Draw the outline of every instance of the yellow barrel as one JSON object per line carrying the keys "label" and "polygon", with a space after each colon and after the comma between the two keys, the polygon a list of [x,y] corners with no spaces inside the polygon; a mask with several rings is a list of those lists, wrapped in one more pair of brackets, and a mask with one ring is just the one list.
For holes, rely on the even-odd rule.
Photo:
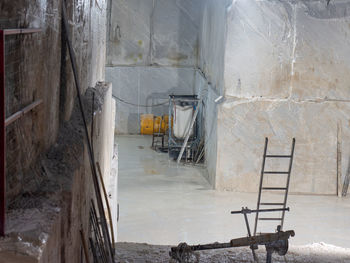
{"label": "yellow barrel", "polygon": [[140,116],[140,120],[141,134],[144,135],[151,135],[153,134],[154,124],[154,115],[152,114],[143,114]]}
{"label": "yellow barrel", "polygon": [[154,131],[153,129],[154,133],[162,132],[161,133],[163,132],[162,127],[159,127],[162,125],[163,127],[163,121],[161,116],[155,116],[154,119]]}

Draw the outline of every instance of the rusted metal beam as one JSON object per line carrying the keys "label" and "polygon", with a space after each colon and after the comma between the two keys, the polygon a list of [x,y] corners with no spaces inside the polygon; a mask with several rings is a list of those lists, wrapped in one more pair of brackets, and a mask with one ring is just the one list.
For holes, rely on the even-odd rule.
{"label": "rusted metal beam", "polygon": [[103,204],[99,180],[95,163],[95,159],[94,154],[92,149],[85,115],[81,95],[80,82],[78,76],[78,71],[75,53],[73,49],[72,42],[70,35],[70,28],[68,25],[68,19],[66,7],[66,3],[67,2],[63,1],[62,9],[62,13],[63,25],[65,29],[65,37],[72,68],[75,85],[79,106],[84,127],[85,138],[86,138],[88,152],[91,169],[94,188],[96,196],[97,206],[99,211],[100,221],[101,226],[104,239],[104,243],[106,250],[108,254],[108,258],[107,262],[112,263],[114,262],[114,255],[115,251],[113,250],[110,237],[104,209]]}
{"label": "rusted metal beam", "polygon": [[24,34],[37,33],[42,31],[42,29],[40,28],[34,28],[30,29],[7,29],[3,30],[5,35],[13,35]]}
{"label": "rusted metal beam", "polygon": [[81,240],[83,248],[85,258],[85,262],[88,263],[90,263],[89,254],[88,247],[85,237],[83,230],[82,228],[80,231]]}
{"label": "rusted metal beam", "polygon": [[[216,242],[211,244],[197,245],[190,246],[186,244],[187,248],[192,251],[207,250],[218,249],[238,247],[244,247],[254,245],[264,245],[280,240],[287,240],[291,237],[295,236],[295,232],[292,230],[287,231],[283,231],[275,233],[264,234],[255,236],[232,239],[229,243],[220,243]],[[170,251],[174,252],[178,251],[184,248],[183,242],[181,247],[172,247]]]}
{"label": "rusted metal beam", "polygon": [[180,243],[178,247],[172,247],[169,255],[174,259],[181,263],[185,262],[184,258],[189,258],[190,254],[195,251],[211,250],[216,249],[221,249],[241,247],[249,247],[260,245],[265,245],[267,252],[267,262],[271,263],[271,257],[273,252],[276,252],[280,255],[285,255],[288,250],[288,238],[295,236],[295,232],[292,230],[287,231],[279,231],[276,233],[263,234],[255,236],[245,237],[233,239],[227,243],[220,243],[216,242],[211,244],[197,245],[190,246],[185,243]]}
{"label": "rusted metal beam", "polygon": [[5,144],[5,35],[3,30],[0,30],[0,104],[1,102],[0,109],[0,236],[5,236],[5,222],[6,200],[6,186],[5,163],[6,159]]}
{"label": "rusted metal beam", "polygon": [[238,247],[254,245],[254,244],[259,245],[266,245],[266,244],[280,240],[288,240],[290,236],[291,237],[295,237],[295,232],[292,230],[288,230],[290,231],[283,231],[275,233],[265,234],[250,237],[246,237],[234,239],[230,241],[231,248],[232,247]]}
{"label": "rusted metal beam", "polygon": [[27,106],[21,110],[15,113],[9,117],[5,119],[5,125],[6,127],[32,110],[41,104],[42,104],[43,101],[40,99],[36,101]]}

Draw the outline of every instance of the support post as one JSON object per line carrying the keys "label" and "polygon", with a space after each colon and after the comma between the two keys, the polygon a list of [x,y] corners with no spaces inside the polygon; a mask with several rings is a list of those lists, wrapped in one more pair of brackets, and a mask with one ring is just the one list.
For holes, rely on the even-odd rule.
{"label": "support post", "polygon": [[6,184],[5,163],[6,161],[5,156],[6,156],[5,149],[5,32],[2,30],[0,30],[0,104],[1,102],[0,111],[0,236],[5,236],[5,225],[6,203],[5,199],[6,197]]}
{"label": "support post", "polygon": [[100,223],[105,243],[104,244],[108,257],[107,261],[110,263],[114,263],[114,250],[113,250],[109,233],[105,214],[99,181],[95,164],[94,154],[91,145],[91,143],[88,131],[84,108],[80,92],[81,92],[79,78],[78,79],[77,66],[76,59],[71,40],[70,35],[70,29],[68,25],[68,19],[66,7],[66,1],[63,1],[62,10],[62,15],[63,23],[65,30],[65,36],[67,43],[68,51],[71,63],[77,96],[82,120],[83,121],[85,137],[87,145],[88,153],[91,169],[93,182],[99,214],[101,222]]}
{"label": "support post", "polygon": [[336,186],[337,192],[337,196],[340,197],[342,196],[342,181],[341,183],[342,175],[342,140],[341,142],[342,136],[342,126],[341,122],[338,122],[337,125],[337,181]]}

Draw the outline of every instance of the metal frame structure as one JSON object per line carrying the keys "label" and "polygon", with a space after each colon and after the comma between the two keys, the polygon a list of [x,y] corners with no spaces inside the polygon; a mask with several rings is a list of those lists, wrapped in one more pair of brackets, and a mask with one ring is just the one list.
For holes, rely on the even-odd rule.
{"label": "metal frame structure", "polygon": [[[294,137],[292,141],[291,151],[290,155],[275,155],[267,154],[268,142],[268,138],[265,138],[265,142],[263,158],[261,173],[260,179],[259,190],[257,205],[257,211],[259,211],[261,206],[269,207],[273,206],[275,207],[282,206],[282,208],[286,208],[289,189],[290,178],[291,174],[294,155],[295,143],[296,141]],[[266,158],[279,159],[289,159],[289,166],[288,171],[265,171]],[[287,175],[286,182],[286,186],[276,187],[269,187],[263,186],[263,179],[265,174],[270,174]],[[269,203],[261,202],[262,191],[284,191],[284,198],[283,203]],[[285,215],[285,211],[282,211],[282,216],[277,218],[259,218],[259,212],[256,213],[254,231],[254,235],[258,234],[257,233],[257,226],[259,220],[264,221],[280,221],[281,230],[283,227]]]}
{"label": "metal frame structure", "polygon": [[288,241],[289,238],[295,236],[295,232],[293,230],[285,231],[285,232],[281,230],[281,226],[277,226],[277,231],[274,233],[270,233],[252,236],[251,233],[248,219],[247,214],[256,213],[266,212],[289,211],[289,208],[266,209],[256,210],[251,210],[246,207],[242,207],[242,210],[236,211],[231,211],[231,214],[243,214],[248,233],[248,237],[236,238],[227,243],[221,243],[217,242],[209,244],[199,245],[189,245],[185,243],[181,243],[176,247],[172,247],[169,253],[170,257],[180,263],[184,263],[189,262],[193,252],[197,251],[219,249],[223,249],[237,247],[250,247],[252,251],[254,262],[258,262],[258,258],[255,252],[259,245],[264,245],[266,249],[266,263],[272,263],[272,254],[277,252],[280,256],[284,256],[288,251],[289,242]]}
{"label": "metal frame structure", "polygon": [[9,35],[29,34],[33,33],[37,33],[43,31],[40,29],[5,29],[0,31],[0,104],[1,102],[0,111],[0,236],[5,236],[6,194],[6,127],[13,122],[42,103],[41,100],[36,101],[10,117],[6,119],[5,100],[5,37]]}
{"label": "metal frame structure", "polygon": [[[193,105],[194,109],[199,106],[199,112],[196,118],[195,123],[193,128],[194,132],[192,136],[190,136],[186,144],[185,154],[184,155],[187,159],[187,150],[196,150],[199,144],[202,133],[201,117],[202,115],[202,106],[200,103],[200,99],[195,95],[169,95],[169,121],[168,140],[169,156],[175,153],[180,152],[183,145],[185,139],[181,139],[177,138],[173,135],[173,119],[175,118],[174,113],[174,109],[178,104],[182,103],[186,103],[189,105]],[[171,156],[174,157],[179,157],[177,156]]]}
{"label": "metal frame structure", "polygon": [[[288,239],[295,236],[295,232],[292,230],[286,231],[282,231],[280,226],[278,225],[276,233],[271,233],[254,236],[248,235],[248,237],[244,237],[233,239],[226,243],[221,243],[217,242],[209,244],[199,245],[189,245],[185,243],[181,243],[176,247],[172,247],[169,253],[170,257],[180,263],[184,263],[189,262],[191,255],[194,251],[198,251],[220,249],[232,248],[237,247],[250,247],[253,254],[254,262],[258,262],[258,258],[256,255],[254,250],[258,248],[259,245],[264,245],[266,249],[266,263],[272,263],[272,253],[278,253],[278,255],[283,256],[287,254],[289,245]],[[246,222],[248,231],[250,234],[250,229],[249,224],[247,218],[247,213],[267,212],[282,211],[287,211],[290,209],[266,209],[258,211],[259,210],[251,210],[243,207],[241,211],[232,211],[231,214],[238,214],[242,213],[244,215]]]}
{"label": "metal frame structure", "polygon": [[[231,211],[231,214],[243,214],[245,221],[246,226],[248,235],[248,237],[252,237],[249,223],[247,214],[256,213],[256,214],[260,213],[271,212],[277,212],[281,211],[283,213],[287,212],[285,211],[290,211],[289,207],[287,208],[267,209],[252,210],[247,207],[242,207],[242,210],[238,211]],[[277,251],[285,251],[284,254],[283,253],[280,255],[285,255],[287,253],[288,249],[288,243],[282,242],[283,243],[278,242],[278,243],[274,245],[274,249],[270,250],[268,248],[269,244],[265,244],[267,253],[267,258],[266,262],[268,263],[272,262],[272,258],[271,257],[272,253],[276,250],[277,247]],[[251,244],[250,248],[252,252],[253,258],[255,262],[258,262],[258,259],[256,255],[255,250],[258,249],[258,244]],[[281,232],[281,226],[279,225],[278,224],[277,229],[276,233]],[[254,234],[254,237],[256,237],[256,234]],[[265,235],[267,234],[262,234]]]}

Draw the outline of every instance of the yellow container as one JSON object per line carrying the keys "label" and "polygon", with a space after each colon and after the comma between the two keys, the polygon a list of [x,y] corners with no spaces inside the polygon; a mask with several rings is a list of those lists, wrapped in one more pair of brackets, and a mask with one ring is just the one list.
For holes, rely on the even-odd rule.
{"label": "yellow container", "polygon": [[152,114],[143,114],[140,116],[140,120],[141,134],[146,135],[153,135],[153,133],[158,133],[158,132],[162,133],[166,133],[168,131],[169,127],[169,116],[167,115],[159,116],[155,116]]}
{"label": "yellow container", "polygon": [[153,132],[156,133],[161,132],[162,134],[163,130],[161,126],[163,126],[163,121],[161,116],[155,116],[154,119],[154,128]]}
{"label": "yellow container", "polygon": [[154,126],[154,115],[152,114],[143,114],[140,116],[140,120],[141,134],[144,135],[151,135],[153,134]]}

